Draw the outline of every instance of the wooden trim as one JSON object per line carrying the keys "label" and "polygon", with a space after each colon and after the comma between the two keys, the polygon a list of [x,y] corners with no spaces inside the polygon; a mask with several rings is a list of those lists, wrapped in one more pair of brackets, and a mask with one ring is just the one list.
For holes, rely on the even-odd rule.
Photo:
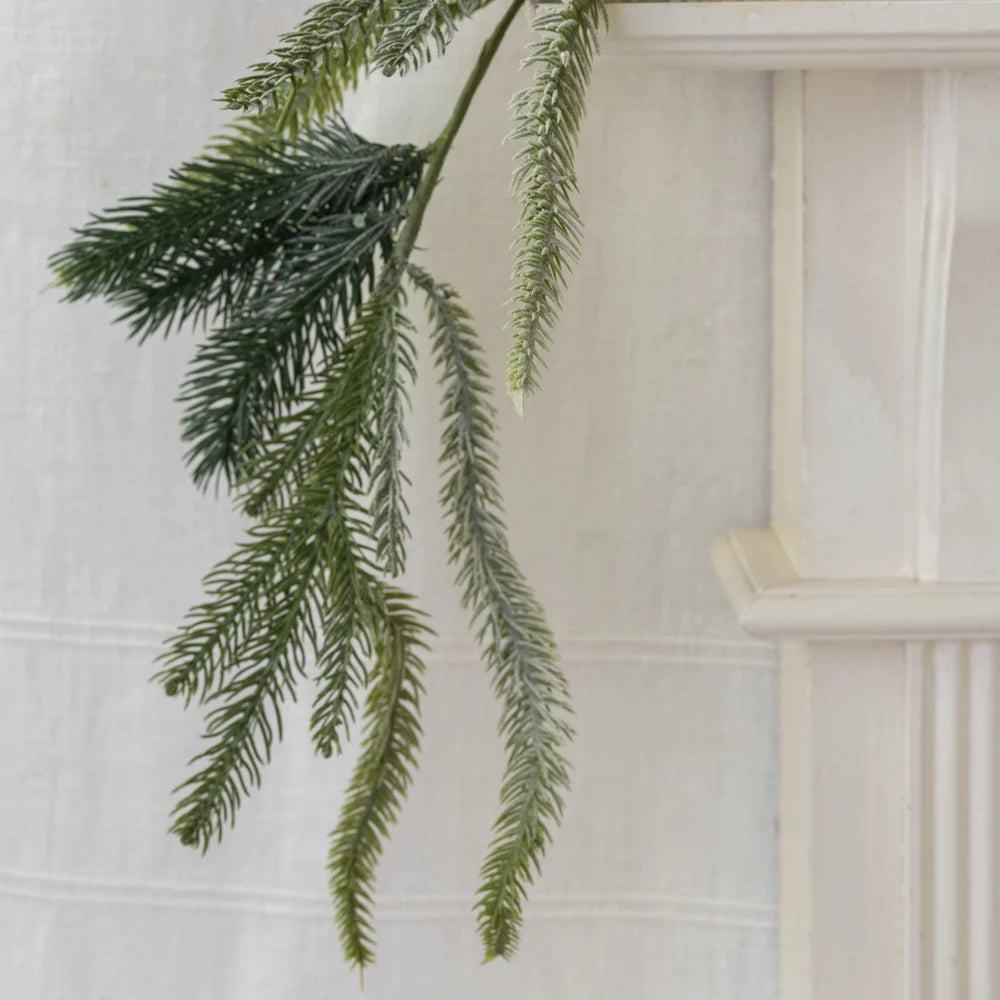
{"label": "wooden trim", "polygon": [[732,531],[714,542],[710,558],[746,632],[761,639],[820,639],[841,641],[895,639],[1000,638],[1000,582],[923,582],[905,579],[867,580],[804,580],[796,573],[777,535],[771,529]]}
{"label": "wooden trim", "polygon": [[609,5],[610,31],[602,46],[609,53],[653,54],[679,66],[732,69],[876,68],[932,68],[1000,65],[1000,2],[996,0],[840,0],[779,0],[775,2],[726,2],[619,3]]}

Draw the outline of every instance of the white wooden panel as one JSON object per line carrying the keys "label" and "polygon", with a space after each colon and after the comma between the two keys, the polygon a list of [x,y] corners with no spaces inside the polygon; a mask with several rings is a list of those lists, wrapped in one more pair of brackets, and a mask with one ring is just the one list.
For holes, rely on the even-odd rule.
{"label": "white wooden panel", "polygon": [[811,675],[812,845],[811,885],[813,946],[811,994],[814,1000],[899,997],[904,979],[903,946],[907,924],[903,909],[904,859],[900,847],[907,817],[905,748],[909,707],[906,697],[906,658],[903,644],[858,647],[838,644],[816,644],[809,648],[808,665]]}
{"label": "white wooden panel", "polygon": [[957,163],[954,248],[947,297],[947,342],[942,395],[942,449],[940,517],[941,573],[952,578],[1000,578],[1000,452],[997,439],[997,387],[1000,383],[1000,279],[1000,182],[997,171],[1000,153],[1000,74],[993,72],[962,73],[956,84]]}
{"label": "white wooden panel", "polygon": [[1000,62],[1000,6],[992,0],[849,0],[845,2],[747,2],[729,2],[611,4],[610,49],[654,55],[675,65],[734,69],[855,68],[973,66],[994,65]]}
{"label": "white wooden panel", "polygon": [[746,631],[782,642],[782,923],[780,977],[782,1000],[996,1000],[998,943],[997,680],[1000,619],[1000,453],[993,430],[998,424],[1000,274],[1000,74],[986,70],[958,73],[946,66],[935,70],[782,73],[774,87],[773,404],[772,525],[764,530],[732,531],[713,545],[712,560]]}
{"label": "white wooden panel", "polygon": [[[788,371],[791,381],[778,399],[792,408],[774,418],[799,432],[797,468],[786,451],[774,492],[808,490],[807,502],[775,500],[775,528],[797,554],[799,571],[808,576],[894,576],[905,569],[911,540],[897,515],[887,523],[886,512],[907,508],[909,404],[904,361],[913,353],[912,266],[914,247],[915,164],[920,164],[922,115],[920,77],[908,73],[808,73],[803,84],[802,185],[802,345],[781,348],[786,358],[800,357],[801,369]],[[785,345],[795,330],[779,331]],[[775,201],[787,213],[784,192]],[[800,516],[794,524],[787,516],[798,508]],[[778,215],[777,226],[790,226]]]}
{"label": "white wooden panel", "polygon": [[995,941],[997,932],[997,874],[996,851],[997,821],[997,692],[998,646],[994,643],[975,642],[969,648],[968,709],[968,734],[969,752],[968,775],[968,924],[969,928],[968,979],[968,1000],[995,1000],[997,992]]}

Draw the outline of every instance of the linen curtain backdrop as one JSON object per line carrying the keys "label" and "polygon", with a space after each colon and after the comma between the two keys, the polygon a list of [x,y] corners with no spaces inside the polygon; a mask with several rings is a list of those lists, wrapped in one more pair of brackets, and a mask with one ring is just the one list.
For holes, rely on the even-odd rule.
{"label": "linen curtain backdrop", "polygon": [[[583,1000],[587,998],[762,1000],[776,996],[776,661],[773,649],[740,636],[706,559],[709,541],[727,526],[767,521],[769,90],[766,74],[668,71],[654,57],[607,52],[597,62],[580,156],[581,210],[588,230],[542,390],[521,424],[502,394],[504,331],[516,207],[508,196],[512,149],[500,145],[528,29],[518,20],[447,164],[420,242],[434,276],[458,286],[492,357],[512,544],[552,618],[575,697],[574,785],[565,820],[531,900],[518,958],[481,967],[471,903],[496,806],[503,759],[495,728],[498,711],[456,598],[436,504],[437,386],[425,363],[412,410],[410,584],[432,612],[440,637],[429,660],[422,768],[379,871],[378,962],[364,983],[368,1000]],[[302,13],[295,0],[16,0],[0,10],[2,262],[0,327],[0,978],[3,994],[21,1000],[310,1000],[362,996],[356,975],[343,966],[325,888],[324,856],[351,760],[315,760],[307,738],[308,693],[286,716],[286,739],[232,832],[204,858],[166,835],[170,793],[197,747],[202,722],[148,682],[158,644],[200,594],[200,576],[241,537],[227,500],[197,494],[183,468],[175,396],[194,337],[190,331],[135,349],[102,304],[63,306],[47,285],[45,260],[91,212],[138,193],[198,150],[223,119],[212,99]],[[438,131],[497,11],[487,10],[426,73],[366,86],[348,107],[353,128],[376,140],[426,142]]]}

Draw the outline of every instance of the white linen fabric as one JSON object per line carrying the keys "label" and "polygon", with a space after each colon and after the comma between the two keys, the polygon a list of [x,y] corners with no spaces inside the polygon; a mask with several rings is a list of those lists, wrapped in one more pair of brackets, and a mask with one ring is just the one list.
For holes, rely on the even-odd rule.
{"label": "white linen fabric", "polygon": [[[774,651],[739,635],[706,560],[709,540],[727,526],[767,520],[769,97],[766,75],[666,71],[654,57],[615,55],[598,61],[579,161],[587,248],[572,280],[544,388],[521,424],[502,396],[505,309],[516,208],[508,196],[511,148],[501,146],[528,26],[518,21],[449,160],[420,242],[432,273],[456,285],[475,314],[494,365],[511,539],[554,624],[575,698],[574,785],[566,817],[531,899],[521,951],[513,962],[481,965],[471,904],[502,775],[496,708],[453,590],[436,502],[437,385],[426,367],[413,404],[410,583],[431,610],[441,638],[430,657],[422,769],[379,871],[378,964],[365,978],[367,998],[764,1000],[776,993],[776,676]],[[357,975],[343,967],[325,889],[324,854],[351,760],[317,761],[306,738],[307,697],[288,714],[285,741],[234,830],[203,858],[166,835],[169,794],[198,745],[199,720],[148,683],[159,642],[200,594],[199,578],[241,535],[225,500],[198,495],[183,469],[175,394],[193,343],[189,333],[134,348],[102,304],[66,306],[46,286],[45,259],[91,211],[138,193],[198,149],[222,119],[210,101],[301,12],[293,0],[13,0],[0,10],[2,262],[0,327],[0,997],[21,1000],[295,1000],[361,996]],[[440,126],[496,12],[488,10],[427,73],[365,87],[349,107],[352,125],[373,139],[428,141]]]}

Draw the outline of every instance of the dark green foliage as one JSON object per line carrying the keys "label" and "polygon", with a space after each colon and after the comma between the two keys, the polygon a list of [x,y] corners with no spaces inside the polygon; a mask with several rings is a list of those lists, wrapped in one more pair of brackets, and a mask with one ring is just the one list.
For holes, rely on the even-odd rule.
{"label": "dark green foliage", "polygon": [[384,587],[378,613],[375,665],[365,713],[365,730],[361,753],[348,789],[339,824],[331,836],[328,869],[340,937],[347,961],[362,968],[374,961],[373,890],[376,864],[381,854],[389,825],[395,822],[415,770],[420,740],[420,700],[424,667],[421,659],[429,632],[407,594]]}
{"label": "dark green foliage", "polygon": [[102,295],[120,309],[134,336],[145,337],[193,318],[218,325],[199,347],[181,392],[187,407],[183,428],[195,481],[205,485],[220,472],[233,481],[240,463],[253,454],[269,423],[303,388],[318,350],[327,353],[337,350],[340,330],[373,285],[378,262],[391,256],[393,234],[420,179],[427,154],[408,146],[387,147],[366,142],[335,120],[293,142],[258,149],[248,139],[228,145],[229,156],[197,160],[172,172],[170,184],[156,186],[153,197],[133,200],[96,218],[51,262],[70,299]]}
{"label": "dark green foliage", "polygon": [[[130,199],[91,220],[51,262],[69,300],[103,296],[140,341],[192,321],[206,326],[181,390],[192,478],[201,486],[223,477],[250,525],[243,543],[204,578],[205,597],[187,616],[159,659],[157,679],[168,693],[207,709],[206,745],[179,789],[171,830],[185,843],[205,849],[233,823],[242,799],[256,788],[282,729],[282,710],[309,672],[317,680],[309,730],[322,757],[342,750],[364,699],[363,745],[329,849],[329,878],[342,945],[348,961],[362,969],[374,959],[375,867],[413,776],[419,746],[423,656],[430,630],[408,596],[387,581],[403,572],[408,531],[403,467],[410,390],[416,377],[416,332],[405,315],[404,278],[425,295],[432,326],[431,347],[443,390],[442,489],[449,553],[502,708],[499,727],[509,758],[475,909],[487,958],[512,955],[518,945],[524,899],[562,812],[568,780],[569,700],[552,633],[509,548],[498,482],[493,408],[479,340],[454,292],[409,262],[446,155],[498,47],[525,0],[513,0],[493,29],[441,135],[424,150],[366,142],[335,117],[317,125],[369,67],[395,74],[417,69],[448,45],[459,23],[490,0],[338,0],[320,4],[225,96],[232,106],[258,115],[239,123],[203,157],[179,168],[147,198]],[[528,140],[515,177],[524,197],[510,386],[517,401],[535,387],[538,349],[548,341],[567,261],[578,249],[579,223],[571,204],[572,158],[602,5],[599,0],[570,0],[536,19],[544,35],[530,60],[537,68],[535,84],[517,98],[515,136]]]}
{"label": "dark green foliage", "polygon": [[333,0],[314,5],[295,29],[281,36],[266,61],[253,65],[249,73],[224,92],[223,99],[231,109],[262,114],[276,132],[294,134],[310,122],[327,116],[339,108],[345,92],[355,86],[361,73],[365,70],[386,23],[392,18],[396,4],[391,0]]}
{"label": "dark green foliage", "polygon": [[571,199],[577,189],[574,154],[584,110],[584,99],[598,40],[599,27],[607,19],[603,0],[569,0],[541,6],[532,24],[539,34],[524,65],[535,67],[533,83],[513,97],[514,127],[509,138],[525,142],[518,154],[513,183],[522,205],[514,272],[513,342],[508,357],[507,384],[511,397],[522,416],[526,397],[537,390],[542,351],[549,346],[569,268],[579,255],[583,226]]}
{"label": "dark green foliage", "polygon": [[[318,659],[320,685],[312,727],[321,751],[336,745],[353,712],[357,691],[363,688],[367,672],[355,655],[345,655],[343,629],[360,656],[371,643],[378,568],[363,540],[372,530],[360,501],[365,489],[372,440],[367,432],[375,386],[370,378],[352,381],[344,376],[360,373],[359,358],[375,369],[382,329],[370,320],[373,308],[367,303],[357,323],[347,333],[344,348],[295,417],[297,441],[307,428],[314,461],[295,476],[281,478],[286,502],[263,508],[246,541],[205,579],[210,599],[194,610],[165,653],[159,678],[168,692],[199,697],[210,706],[207,736],[213,745],[194,761],[204,765],[182,786],[173,829],[185,842],[205,845],[233,820],[240,798],[260,782],[260,769],[281,726],[280,703],[291,694],[309,653]],[[270,457],[287,455],[287,438],[269,438],[264,454]]]}
{"label": "dark green foliage", "polygon": [[496,475],[497,457],[493,428],[495,420],[482,350],[468,314],[449,287],[436,284],[428,274],[411,266],[409,275],[426,297],[433,326],[433,353],[444,391],[441,465],[445,475],[440,497],[448,520],[449,556],[457,566],[463,604],[471,611],[503,709],[499,729],[505,741],[509,761],[501,792],[501,814],[494,827],[494,838],[482,869],[477,906],[480,932],[488,958],[511,956],[518,944],[524,898],[563,811],[562,794],[569,782],[564,746],[572,738],[568,689],[558,662],[557,649],[543,612],[511,554],[502,517],[502,503]]}
{"label": "dark green foliage", "polygon": [[[191,762],[200,768],[176,790],[183,795],[175,807],[172,831],[185,843],[207,849],[213,838],[221,839],[224,826],[233,824],[240,799],[261,782],[261,766],[269,760],[273,741],[281,735],[280,705],[285,698],[294,696],[296,680],[305,670],[307,653],[316,648],[317,571],[329,518],[313,523],[296,512],[282,512],[254,531],[235,556],[215,569],[214,576],[226,589],[214,604],[203,604],[197,626],[220,638],[221,655],[216,664],[221,687],[207,696],[208,724],[205,737],[211,745]],[[267,587],[256,586],[257,599],[252,604],[245,596],[248,589],[241,575],[245,562],[265,560],[276,537],[284,541],[284,558],[268,562],[264,574],[250,573],[254,582],[262,575]],[[234,603],[228,595],[233,588],[244,600],[236,606],[244,628],[224,627]],[[192,633],[190,624],[182,635],[186,638]]]}
{"label": "dark green foliage", "polygon": [[427,631],[400,595],[381,586],[371,519],[361,501],[370,486],[372,462],[381,447],[375,407],[386,394],[386,344],[398,335],[400,290],[391,279],[361,309],[330,369],[285,422],[284,432],[268,440],[254,469],[262,486],[280,482],[280,489],[254,501],[263,513],[247,541],[205,581],[215,599],[198,608],[170,648],[160,678],[170,691],[201,695],[209,706],[208,749],[195,760],[201,768],[183,784],[173,829],[185,842],[205,846],[234,820],[240,799],[260,783],[260,771],[281,731],[281,702],[292,694],[309,652],[316,657],[319,684],[311,724],[318,751],[327,756],[339,747],[356,709],[357,695],[368,683],[368,664],[374,653],[374,683],[369,699],[368,747],[357,767],[332,861],[342,940],[350,960],[364,966],[371,955],[370,900],[382,835],[398,810],[418,744],[419,654]]}

